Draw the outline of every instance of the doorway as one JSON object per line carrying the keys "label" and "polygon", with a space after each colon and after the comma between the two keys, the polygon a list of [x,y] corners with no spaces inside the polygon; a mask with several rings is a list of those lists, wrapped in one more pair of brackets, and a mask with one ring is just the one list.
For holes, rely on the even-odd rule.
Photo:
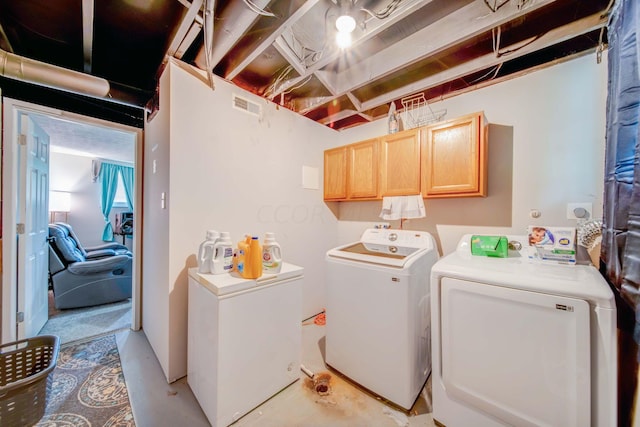
{"label": "doorway", "polygon": [[[16,205],[21,196],[16,177],[19,169],[17,148],[19,135],[17,127],[20,117],[28,117],[50,135],[50,159],[80,164],[84,161],[88,170],[83,171],[85,177],[97,173],[94,159],[110,160],[119,152],[124,153],[127,140],[131,151],[129,159],[120,157],[112,160],[116,162],[129,162],[133,164],[135,177],[134,204],[133,220],[137,225],[142,200],[141,196],[142,180],[142,130],[136,128],[12,99],[4,98],[3,169],[2,173],[3,197],[2,216],[3,220],[2,303],[2,342],[26,338],[18,323],[25,314],[17,314],[25,308],[19,304],[18,267],[21,262],[19,254],[20,236],[16,229]],[[102,229],[105,224],[98,201],[89,193],[99,191],[100,183],[80,183],[72,181],[83,174],[71,174],[65,178],[52,176],[50,190],[71,194],[76,200],[71,202],[72,209],[65,212],[66,222],[72,224],[84,246],[92,246],[101,243]],[[141,227],[135,227],[133,233],[126,241],[128,247],[133,254],[131,313],[130,322],[132,330],[140,330],[140,291]],[[66,163],[62,168],[73,172],[74,166]],[[61,214],[55,211],[47,214],[47,221],[54,213]],[[113,215],[119,211],[114,207]]]}

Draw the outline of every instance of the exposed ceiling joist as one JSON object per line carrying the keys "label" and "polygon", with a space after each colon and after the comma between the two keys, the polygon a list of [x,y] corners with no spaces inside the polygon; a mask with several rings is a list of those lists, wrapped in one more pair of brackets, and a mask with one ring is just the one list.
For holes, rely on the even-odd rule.
{"label": "exposed ceiling joist", "polygon": [[[481,2],[473,2],[448,15],[408,37],[401,44],[397,44],[385,49],[377,54],[364,59],[351,67],[333,76],[334,84],[338,95],[362,86],[372,80],[379,79],[390,73],[398,70],[423,58],[437,54],[454,45],[490,30],[523,15],[526,11],[514,6],[501,8],[495,13],[487,13],[487,7]],[[557,0],[543,0],[534,3],[526,9],[527,13],[552,3]]]}
{"label": "exposed ceiling joist", "polygon": [[92,69],[93,36],[94,14],[94,0],[82,0],[82,17],[83,39],[83,58],[84,56],[83,66],[84,72],[90,74]]}
{"label": "exposed ceiling joist", "polygon": [[494,53],[485,55],[466,62],[406,86],[398,88],[378,97],[373,98],[362,103],[362,109],[367,110],[390,102],[404,96],[431,88],[445,81],[449,81],[458,78],[493,67],[498,66],[505,62],[553,45],[578,35],[587,33],[606,25],[606,18],[601,12],[554,29],[538,37],[523,45],[504,47],[505,50],[512,50],[508,55],[498,56]]}
{"label": "exposed ceiling joist", "polygon": [[[193,0],[189,6],[187,12],[181,22],[171,42],[167,51],[167,56],[174,56],[184,41],[186,36],[190,33],[192,26],[196,20],[203,4],[203,0]],[[192,32],[190,36],[194,36]]]}
{"label": "exposed ceiling joist", "polygon": [[[353,44],[350,49],[356,49],[359,44],[374,37],[393,25],[400,20],[431,2],[433,0],[417,0],[404,3],[399,3],[402,5],[389,18],[382,20],[375,20],[367,25],[366,32],[361,28],[356,27],[353,33]],[[306,73],[297,78],[291,79],[284,82],[271,94],[270,98],[273,99],[281,93],[295,86],[316,71],[339,59],[344,52],[339,49],[334,49],[328,54],[323,55],[322,58],[307,68]]]}
{"label": "exposed ceiling joist", "polygon": [[[282,34],[291,27],[292,24],[298,20],[314,6],[318,3],[319,0],[308,0],[285,20],[281,26],[269,36],[264,38],[261,44],[242,60],[242,61],[227,72],[225,78],[232,80],[234,78],[271,45],[281,38]],[[284,53],[280,51],[279,43],[276,47],[282,55]]]}
{"label": "exposed ceiling joist", "polygon": [[[260,15],[249,9],[244,2],[237,0],[229,2],[219,15],[215,19],[216,24],[214,30],[214,42],[211,54],[210,65],[214,68],[220,61],[224,57],[260,16]],[[201,48],[195,59],[196,64],[202,69],[206,69],[205,48]],[[252,0],[252,4],[258,8],[263,9],[271,2],[268,0]]]}

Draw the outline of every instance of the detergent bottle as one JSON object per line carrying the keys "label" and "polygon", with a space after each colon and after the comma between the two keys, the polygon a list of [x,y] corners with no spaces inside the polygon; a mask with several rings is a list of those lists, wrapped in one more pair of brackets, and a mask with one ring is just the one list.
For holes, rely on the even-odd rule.
{"label": "detergent bottle", "polygon": [[262,251],[262,261],[263,271],[266,273],[279,273],[281,269],[282,265],[281,246],[275,241],[275,236],[273,232],[267,232],[265,235]]}
{"label": "detergent bottle", "polygon": [[211,262],[213,255],[213,248],[219,236],[219,232],[215,230],[208,230],[206,233],[206,240],[201,243],[199,247],[197,259],[198,272],[204,274],[211,273]]}
{"label": "detergent bottle", "polygon": [[253,236],[250,242],[249,251],[247,255],[247,261],[246,265],[251,268],[249,268],[249,278],[254,279],[261,277],[263,272],[262,257],[262,248],[258,239],[258,237]]}
{"label": "detergent bottle", "polygon": [[230,273],[233,266],[233,249],[231,240],[228,232],[221,232],[220,235],[213,248],[213,255],[211,265],[211,272],[214,274]]}
{"label": "detergent bottle", "polygon": [[237,245],[236,255],[234,259],[235,265],[235,269],[241,276],[246,278],[247,262],[247,257],[251,240],[251,235],[245,234],[244,240],[239,241]]}

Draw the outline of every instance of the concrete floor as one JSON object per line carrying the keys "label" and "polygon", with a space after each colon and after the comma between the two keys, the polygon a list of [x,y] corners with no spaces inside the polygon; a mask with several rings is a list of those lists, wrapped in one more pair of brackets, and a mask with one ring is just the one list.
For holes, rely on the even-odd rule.
{"label": "concrete floor", "polygon": [[[324,327],[311,324],[303,326],[302,343],[302,364],[317,375],[327,373],[331,376],[331,393],[323,397],[316,393],[308,377],[300,371],[300,379],[237,421],[233,426],[288,427],[300,426],[309,427],[339,426],[360,427],[392,427],[435,426],[431,414],[431,381],[430,378],[411,411],[405,412],[386,403],[329,369],[324,363]],[[117,334],[117,341],[136,424],[140,427],[153,426],[185,426],[194,427],[210,425],[190,389],[185,378],[168,385],[158,362],[143,332],[124,331]]]}

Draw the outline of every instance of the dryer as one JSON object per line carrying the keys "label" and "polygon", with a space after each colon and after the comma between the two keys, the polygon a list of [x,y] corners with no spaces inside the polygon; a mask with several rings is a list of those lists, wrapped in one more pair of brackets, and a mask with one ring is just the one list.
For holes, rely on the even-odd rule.
{"label": "dryer", "polygon": [[[510,250],[508,258],[493,258],[471,255],[469,234],[461,239],[455,252],[444,257],[435,264],[431,272],[432,358],[433,418],[440,425],[448,427],[549,426],[577,427],[590,426],[608,427],[617,425],[617,384],[616,309],[613,292],[593,265],[550,265],[530,260],[524,250]],[[512,242],[520,243],[523,248],[528,244],[525,236],[509,236]]]}
{"label": "dryer", "polygon": [[427,232],[405,230],[367,229],[360,240],[328,251],[326,257],[326,277],[327,293],[326,316],[326,363],[352,380],[396,405],[406,409],[411,408],[423,387],[431,370],[430,353],[429,274],[432,266],[439,257],[433,237]]}

